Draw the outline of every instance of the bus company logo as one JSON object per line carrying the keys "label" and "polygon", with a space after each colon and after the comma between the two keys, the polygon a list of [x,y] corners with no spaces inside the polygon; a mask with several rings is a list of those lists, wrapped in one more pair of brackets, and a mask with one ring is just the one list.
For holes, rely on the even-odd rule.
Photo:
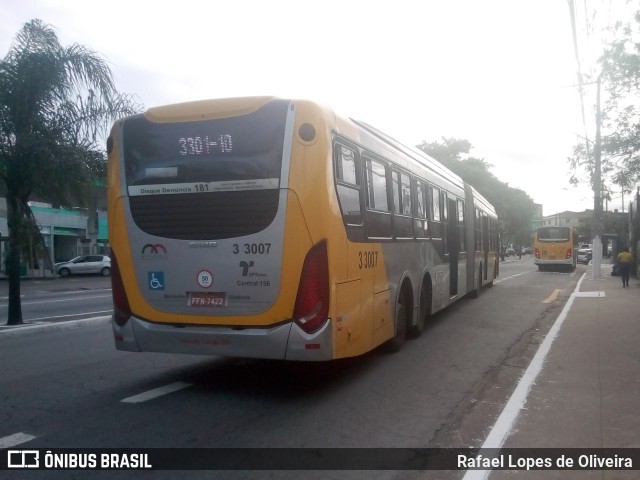
{"label": "bus company logo", "polygon": [[37,450],[8,450],[7,465],[8,468],[39,468],[39,456],[40,452]]}
{"label": "bus company logo", "polygon": [[254,266],[254,261],[247,262],[242,260],[239,264],[239,266],[242,270],[242,276],[244,277],[248,276],[249,270],[250,268]]}
{"label": "bus company logo", "polygon": [[168,260],[167,250],[163,244],[152,244],[148,243],[150,244],[146,244],[142,247],[141,254],[143,260]]}
{"label": "bus company logo", "polygon": [[141,252],[143,255],[148,254],[158,254],[161,252],[166,255],[167,254],[167,250],[165,246],[161,244],[148,244],[144,245]]}

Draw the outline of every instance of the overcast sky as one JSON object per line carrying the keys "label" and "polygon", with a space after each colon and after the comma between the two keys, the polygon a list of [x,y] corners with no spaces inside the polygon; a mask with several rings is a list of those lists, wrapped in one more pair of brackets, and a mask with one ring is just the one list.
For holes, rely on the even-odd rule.
{"label": "overcast sky", "polygon": [[[24,23],[36,17],[55,27],[63,44],[80,43],[100,53],[110,64],[120,91],[137,95],[145,107],[208,98],[254,95],[272,95],[289,98],[307,98],[326,103],[340,112],[371,124],[411,146],[448,137],[468,139],[474,147],[471,153],[493,165],[491,172],[512,187],[521,188],[543,207],[544,215],[593,207],[593,195],[587,186],[575,190],[568,182],[568,157],[579,135],[585,135],[577,88],[577,72],[568,0],[333,0],[312,1],[297,0],[182,0],[178,1],[114,0],[103,2],[81,0],[4,0],[0,22],[0,55],[4,57],[16,33]],[[595,58],[603,49],[598,32],[615,21],[611,5],[617,0],[580,0],[576,6],[576,22],[583,72],[596,71]],[[593,108],[595,92],[587,92],[586,116],[587,134],[592,137],[595,123]],[[618,197],[608,209],[622,207]]]}

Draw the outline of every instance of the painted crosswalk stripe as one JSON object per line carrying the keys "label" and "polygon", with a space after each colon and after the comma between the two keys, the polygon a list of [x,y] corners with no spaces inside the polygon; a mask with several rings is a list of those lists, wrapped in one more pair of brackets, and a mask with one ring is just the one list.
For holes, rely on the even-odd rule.
{"label": "painted crosswalk stripe", "polygon": [[15,434],[0,438],[0,449],[4,449],[13,447],[20,444],[27,442],[36,438],[35,436],[21,432]]}
{"label": "painted crosswalk stripe", "polygon": [[133,396],[121,400],[121,402],[128,403],[139,403],[147,401],[191,386],[193,384],[182,382],[176,382],[171,384],[161,387]]}

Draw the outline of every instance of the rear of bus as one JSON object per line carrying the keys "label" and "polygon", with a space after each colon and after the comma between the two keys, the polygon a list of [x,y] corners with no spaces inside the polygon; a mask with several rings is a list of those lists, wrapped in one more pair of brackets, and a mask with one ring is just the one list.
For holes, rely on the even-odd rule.
{"label": "rear of bus", "polygon": [[547,270],[570,270],[576,267],[577,257],[577,252],[574,243],[574,236],[572,227],[552,226],[538,228],[535,233],[534,244],[534,262],[538,267],[540,271]]}
{"label": "rear of bus", "polygon": [[[264,97],[224,99],[154,108],[142,114],[116,122],[108,142],[109,164],[109,235],[112,249],[114,310],[113,327],[117,349],[129,351],[148,351],[301,360],[329,360],[334,354],[329,306],[329,267],[327,239],[318,233],[332,215],[321,213],[329,204],[331,158],[315,158],[330,153],[330,128],[325,120],[326,112],[311,104]],[[291,164],[292,156],[300,157],[306,165]],[[314,205],[314,211],[303,211],[302,205]]]}

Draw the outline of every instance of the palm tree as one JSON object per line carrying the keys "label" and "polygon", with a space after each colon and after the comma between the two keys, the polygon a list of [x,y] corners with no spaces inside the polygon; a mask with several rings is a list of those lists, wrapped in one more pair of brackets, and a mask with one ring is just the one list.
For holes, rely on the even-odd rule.
{"label": "palm tree", "polygon": [[132,98],[116,91],[112,74],[106,62],[90,49],[78,44],[62,47],[52,27],[35,18],[24,25],[17,35],[7,55],[0,63],[0,188],[3,183],[6,194],[9,235],[8,273],[9,279],[9,307],[7,325],[19,324],[23,322],[20,301],[20,261],[25,238],[34,230],[33,219],[28,203],[33,194],[40,199],[64,205],[79,205],[96,175],[104,174],[104,152],[97,147],[101,136],[114,119],[141,110]]}

